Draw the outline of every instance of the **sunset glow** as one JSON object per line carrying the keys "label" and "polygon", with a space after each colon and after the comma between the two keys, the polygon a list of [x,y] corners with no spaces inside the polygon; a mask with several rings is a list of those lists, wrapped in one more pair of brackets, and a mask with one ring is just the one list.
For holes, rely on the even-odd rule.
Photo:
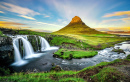
{"label": "sunset glow", "polygon": [[[107,31],[103,29],[105,29],[115,31],[117,30],[130,31],[130,1],[128,0],[1,0],[0,3],[0,26],[3,27],[9,27],[14,28],[21,27],[26,27],[26,29],[36,30],[39,31],[39,30],[46,31],[56,31],[62,28],[68,24],[74,16],[79,16],[83,20],[85,24],[92,28],[99,29],[102,31]],[[4,21],[4,25],[3,23]]]}

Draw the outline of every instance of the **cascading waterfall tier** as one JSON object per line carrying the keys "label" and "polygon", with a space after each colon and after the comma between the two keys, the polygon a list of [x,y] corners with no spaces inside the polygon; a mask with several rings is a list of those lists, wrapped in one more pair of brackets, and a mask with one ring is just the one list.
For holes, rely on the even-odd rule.
{"label": "cascading waterfall tier", "polygon": [[41,46],[41,51],[48,50],[50,47],[49,42],[48,44],[47,40],[44,40],[46,39],[42,37],[38,37],[40,38]]}
{"label": "cascading waterfall tier", "polygon": [[16,43],[18,43],[18,39],[14,39],[13,42],[14,51],[15,57],[14,55],[15,59],[14,57],[15,61],[16,62],[11,65],[15,65],[19,66],[27,63],[27,61],[24,61],[21,57],[21,55],[19,51],[19,45]]}
{"label": "cascading waterfall tier", "polygon": [[58,49],[60,48],[58,47],[50,47],[50,45],[46,39],[40,36],[39,36],[41,44],[41,51],[51,50],[55,49],[53,50]]}
{"label": "cascading waterfall tier", "polygon": [[[12,65],[18,66],[23,65],[27,63],[28,59],[33,58],[39,57],[43,54],[39,53],[35,53],[32,46],[30,41],[28,40],[28,36],[26,35],[19,35],[15,36],[9,36],[13,38],[13,43],[14,51],[15,59],[14,57],[15,61]],[[40,47],[41,52],[44,51],[55,49],[58,49],[58,47],[50,47],[50,46],[46,39],[40,36],[38,38],[40,39],[41,49]],[[38,45],[39,44],[37,38],[33,38],[36,39],[36,43],[37,41],[36,45]],[[20,48],[22,48],[23,53],[20,53]],[[22,46],[18,44],[21,44],[21,41],[23,45]],[[38,50],[36,51],[39,51],[39,47],[37,48]]]}

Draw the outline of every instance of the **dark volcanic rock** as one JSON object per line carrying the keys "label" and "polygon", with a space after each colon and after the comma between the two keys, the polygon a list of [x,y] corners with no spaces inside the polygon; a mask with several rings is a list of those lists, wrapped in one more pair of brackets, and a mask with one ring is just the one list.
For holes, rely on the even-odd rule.
{"label": "dark volcanic rock", "polygon": [[9,37],[0,37],[0,65],[3,66],[7,66],[11,64],[13,61],[14,63],[14,57],[13,50],[12,39]]}

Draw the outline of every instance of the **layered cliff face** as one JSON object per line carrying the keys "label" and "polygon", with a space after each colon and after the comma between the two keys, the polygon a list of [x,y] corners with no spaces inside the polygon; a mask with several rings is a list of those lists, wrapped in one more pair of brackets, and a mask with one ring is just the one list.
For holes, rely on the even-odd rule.
{"label": "layered cliff face", "polygon": [[93,29],[88,26],[82,21],[80,17],[76,16],[73,18],[72,18],[71,22],[66,26],[58,31],[57,31],[53,33],[61,34],[59,33],[64,34],[100,34],[102,33],[98,31],[94,29]]}

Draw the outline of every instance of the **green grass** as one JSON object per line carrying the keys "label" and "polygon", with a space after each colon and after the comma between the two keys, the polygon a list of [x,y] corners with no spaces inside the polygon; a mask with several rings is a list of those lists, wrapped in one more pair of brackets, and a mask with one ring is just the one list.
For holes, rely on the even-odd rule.
{"label": "green grass", "polygon": [[59,80],[59,82],[87,82],[85,80],[80,78],[74,77],[70,77],[68,78],[64,78]]}
{"label": "green grass", "polygon": [[[6,82],[4,81],[8,82],[9,81],[13,81],[14,82],[14,81],[19,82],[58,82],[55,80],[61,80],[61,81],[66,79],[62,79],[65,78],[61,76],[66,75],[71,75],[77,73],[73,71],[62,71],[60,72],[56,72],[42,73],[36,73],[26,74],[22,72],[20,73],[15,73],[10,76],[8,76],[0,77],[0,81]],[[78,80],[75,78],[68,78],[65,80],[76,80],[74,79]],[[80,78],[79,80],[81,80]],[[55,79],[56,78],[58,79]]]}
{"label": "green grass", "polygon": [[0,76],[7,75],[11,74],[10,73],[10,70],[9,69],[1,68],[0,66]]}
{"label": "green grass", "polygon": [[4,37],[5,36],[1,30],[0,32],[0,36]]}
{"label": "green grass", "polygon": [[105,67],[107,68],[103,68],[99,73],[92,76],[91,77],[94,81],[99,82],[120,82],[120,80],[124,78],[122,74],[118,71],[117,70],[117,69],[109,67]]}
{"label": "green grass", "polygon": [[88,36],[92,36],[105,37],[116,37],[116,35],[112,34],[91,34]]}
{"label": "green grass", "polygon": [[104,37],[102,33],[102,37],[96,36],[92,36],[82,35],[82,37],[83,37],[87,40],[85,40],[88,44],[95,45],[102,44],[106,44],[107,46],[106,42],[107,44],[108,42],[108,46],[111,42],[118,42],[119,40],[119,42],[127,40],[130,40],[130,38],[128,37],[117,37],[113,35],[115,37]]}
{"label": "green grass", "polygon": [[59,49],[58,51],[54,53],[55,58],[56,57],[59,57],[65,59],[78,58],[85,58],[92,57],[96,55],[97,55],[98,52],[96,51],[70,51],[66,49]]}
{"label": "green grass", "polygon": [[90,46],[94,48],[93,49],[99,50],[100,49],[104,49],[105,48],[114,46],[114,45],[123,41],[130,40],[130,38],[128,37],[119,37],[115,35],[109,34],[93,34],[83,35],[69,34],[63,34],[63,36],[65,36],[70,37],[74,39],[81,40],[83,44],[84,43],[85,43]]}

